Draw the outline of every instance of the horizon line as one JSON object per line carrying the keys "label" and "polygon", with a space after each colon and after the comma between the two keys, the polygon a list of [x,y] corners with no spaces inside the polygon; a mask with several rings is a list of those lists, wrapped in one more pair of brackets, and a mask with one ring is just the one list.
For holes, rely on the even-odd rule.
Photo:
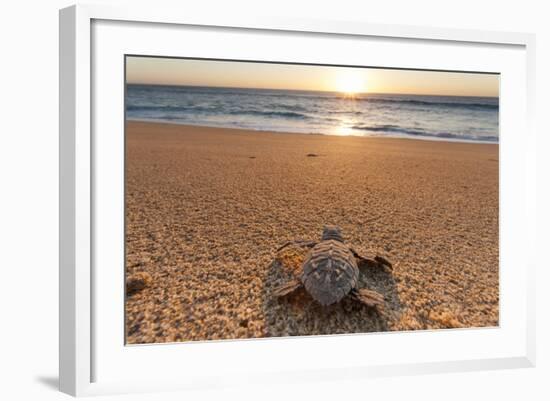
{"label": "horizon line", "polygon": [[[305,89],[274,88],[258,87],[248,87],[226,86],[204,85],[176,84],[156,83],[130,82],[126,81],[124,86],[131,85],[158,86],[163,87],[181,87],[204,88],[229,89],[243,89],[262,90],[283,91],[323,93],[329,93],[340,94],[343,92],[337,91]],[[437,94],[432,93],[428,94],[416,93],[394,92],[359,92],[353,95],[355,96],[362,95],[403,95],[426,96],[457,97],[489,98],[499,99],[500,96],[459,95]],[[348,97],[344,95],[343,97]]]}

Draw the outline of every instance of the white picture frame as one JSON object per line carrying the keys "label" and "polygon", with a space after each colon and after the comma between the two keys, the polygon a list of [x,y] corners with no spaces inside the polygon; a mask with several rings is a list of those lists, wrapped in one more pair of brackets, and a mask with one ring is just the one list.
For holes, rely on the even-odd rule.
{"label": "white picture frame", "polygon": [[[534,35],[529,34],[368,24],[361,22],[344,22],[247,17],[237,20],[217,16],[187,15],[184,10],[163,10],[155,8],[113,8],[106,6],[79,5],[60,10],[60,367],[60,390],[74,396],[179,389],[196,389],[256,383],[277,383],[348,378],[360,380],[366,377],[422,373],[530,367],[535,365],[535,330],[534,279],[535,261],[531,258],[535,232],[535,134],[532,127],[534,104]],[[125,347],[120,317],[123,305],[110,316],[97,293],[115,305],[123,298],[123,288],[108,275],[95,272],[93,267],[114,255],[98,251],[97,242],[109,237],[120,247],[119,227],[108,233],[101,219],[107,218],[99,194],[107,188],[102,185],[121,186],[116,174],[107,185],[100,179],[103,163],[121,166],[120,142],[114,142],[107,147],[93,138],[98,127],[117,129],[124,125],[119,113],[103,120],[102,110],[109,108],[120,110],[120,92],[109,100],[104,94],[107,82],[115,82],[115,91],[123,71],[110,62],[129,52],[124,44],[139,40],[143,54],[150,54],[156,41],[169,35],[185,34],[190,28],[204,44],[220,33],[246,39],[247,35],[260,35],[280,48],[276,41],[294,37],[304,41],[330,41],[335,37],[342,42],[361,40],[415,43],[426,55],[425,59],[404,61],[403,55],[385,54],[385,66],[434,68],[430,54],[437,48],[440,56],[452,47],[450,54],[464,52],[469,71],[479,65],[479,71],[507,72],[501,91],[504,129],[517,133],[507,135],[501,144],[501,264],[517,268],[504,270],[501,282],[501,323],[500,328],[452,330],[441,332],[393,333],[289,339],[271,339],[196,343],[185,349],[179,344]],[[389,342],[402,353],[392,356],[372,353],[371,361],[360,360],[355,363],[335,359],[342,347],[365,348],[370,343],[379,350]],[[465,65],[453,65],[453,56],[440,61],[436,69],[464,69]],[[154,369],[142,378],[131,367],[140,361]],[[412,351],[422,345],[435,347],[432,354],[427,350],[425,359]],[[319,346],[328,351],[324,360],[309,358]],[[228,45],[221,58],[244,58]],[[173,56],[172,45],[165,43],[159,54]],[[436,355],[438,344],[450,346],[449,354]],[[123,270],[117,271],[117,261],[113,259],[115,280],[123,280]],[[181,374],[168,374],[178,357]],[[294,363],[278,356],[286,353],[297,355]],[[358,56],[349,55],[349,64],[362,63]],[[113,67],[113,75],[101,72],[104,65]],[[186,361],[197,362],[192,369],[181,360],[184,351]],[[207,57],[208,53],[200,54],[196,48],[192,56]],[[292,48],[287,48],[290,59],[273,61],[292,61]],[[200,366],[199,359],[207,359],[208,365]],[[479,57],[467,56],[473,50]],[[110,331],[114,340],[107,338]]]}

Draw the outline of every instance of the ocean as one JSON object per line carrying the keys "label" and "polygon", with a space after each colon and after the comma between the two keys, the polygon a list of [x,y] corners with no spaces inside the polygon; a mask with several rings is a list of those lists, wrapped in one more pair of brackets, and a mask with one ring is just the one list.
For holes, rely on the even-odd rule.
{"label": "ocean", "polygon": [[126,118],[132,120],[166,122],[181,124],[309,134],[376,136],[455,141],[499,143],[499,98],[480,97],[374,94],[363,94],[353,97],[346,97],[339,93],[303,91],[185,86],[168,86],[128,84],[126,92]]}

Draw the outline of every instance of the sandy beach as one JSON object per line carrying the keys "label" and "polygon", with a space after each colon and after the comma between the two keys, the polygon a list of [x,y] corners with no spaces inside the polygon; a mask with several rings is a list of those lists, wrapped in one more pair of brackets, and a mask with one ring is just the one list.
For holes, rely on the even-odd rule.
{"label": "sandy beach", "polygon": [[[496,326],[499,318],[498,236],[499,194],[498,175],[499,145],[403,139],[351,137],[275,133],[127,121],[126,132],[126,266],[128,277],[145,271],[152,279],[146,287],[127,296],[126,307],[127,344],[398,330]],[[317,240],[324,224],[339,224],[347,241],[364,256],[383,255],[394,263],[394,273],[369,272],[363,282],[386,295],[388,313],[383,317],[368,308],[345,302],[325,308],[301,296],[279,301],[270,295],[275,285],[281,281],[285,264],[294,251],[301,258],[300,250],[291,247],[283,254],[275,252],[279,245],[294,239]]]}

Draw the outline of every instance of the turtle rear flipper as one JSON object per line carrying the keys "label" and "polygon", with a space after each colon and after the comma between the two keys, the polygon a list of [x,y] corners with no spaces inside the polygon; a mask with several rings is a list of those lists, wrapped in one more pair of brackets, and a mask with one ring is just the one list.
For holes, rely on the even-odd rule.
{"label": "turtle rear flipper", "polygon": [[273,295],[276,297],[282,297],[287,295],[297,290],[302,287],[302,282],[296,279],[293,279],[281,285],[273,290]]}
{"label": "turtle rear flipper", "polygon": [[354,289],[350,292],[350,296],[354,299],[368,306],[376,308],[378,311],[382,312],[384,308],[385,303],[384,296],[378,292],[366,289]]}

